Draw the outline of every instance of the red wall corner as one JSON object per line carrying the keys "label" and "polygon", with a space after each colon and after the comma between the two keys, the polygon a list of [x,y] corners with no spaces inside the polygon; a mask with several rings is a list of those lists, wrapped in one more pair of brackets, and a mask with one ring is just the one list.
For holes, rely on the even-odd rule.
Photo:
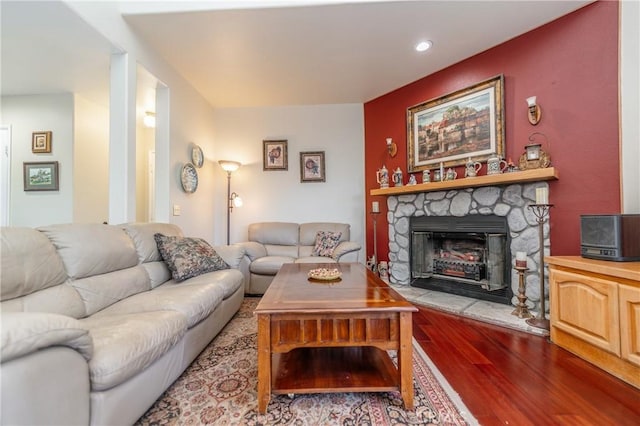
{"label": "red wall corner", "polygon": [[[576,255],[580,253],[579,218],[580,214],[619,213],[621,208],[620,187],[618,76],[618,2],[598,1],[559,19],[464,61],[364,104],[365,132],[365,211],[370,212],[373,201],[379,201],[381,213],[378,217],[377,246],[379,261],[388,259],[388,230],[386,197],[369,195],[369,190],[380,187],[376,181],[376,171],[384,165],[390,172],[400,166],[407,182],[406,112],[409,107],[466,87],[500,74],[505,76],[504,104],[505,118],[505,157],[517,161],[533,132],[542,132],[548,137],[548,145],[543,147],[551,156],[552,166],[558,170],[559,180],[550,182],[550,203],[555,204],[550,213],[551,255]],[[542,119],[536,127],[527,122],[525,98],[536,95],[542,111]],[[366,233],[367,237],[366,252],[369,258],[373,253],[373,226],[371,215],[367,215]],[[386,149],[386,137],[392,137],[399,147],[396,157],[390,158]],[[421,183],[421,174],[416,174],[417,181]],[[464,175],[458,168],[458,176]]]}

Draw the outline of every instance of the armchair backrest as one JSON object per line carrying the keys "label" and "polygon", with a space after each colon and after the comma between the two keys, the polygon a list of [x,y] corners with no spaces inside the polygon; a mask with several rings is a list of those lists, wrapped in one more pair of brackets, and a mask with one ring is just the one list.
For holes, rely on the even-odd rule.
{"label": "armchair backrest", "polygon": [[268,256],[281,256],[298,257],[298,238],[299,226],[297,223],[277,222],[262,222],[258,223],[250,224],[248,228],[248,240],[264,244]]}

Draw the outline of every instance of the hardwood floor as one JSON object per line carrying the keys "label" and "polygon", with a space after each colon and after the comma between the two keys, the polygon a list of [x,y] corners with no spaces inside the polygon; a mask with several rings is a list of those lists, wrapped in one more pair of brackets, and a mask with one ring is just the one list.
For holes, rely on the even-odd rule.
{"label": "hardwood floor", "polygon": [[413,329],[414,337],[446,378],[481,425],[640,425],[640,391],[581,359],[541,337],[418,306],[420,311],[413,314]]}

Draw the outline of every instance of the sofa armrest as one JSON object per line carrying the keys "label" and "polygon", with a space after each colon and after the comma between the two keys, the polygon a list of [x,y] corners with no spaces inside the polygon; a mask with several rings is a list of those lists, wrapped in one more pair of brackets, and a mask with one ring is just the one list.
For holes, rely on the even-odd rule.
{"label": "sofa armrest", "polygon": [[266,248],[263,244],[256,242],[251,241],[247,242],[239,243],[244,249],[246,254],[252,262],[256,259],[267,256],[267,252]]}
{"label": "sofa armrest", "polygon": [[[344,241],[339,243],[337,247],[334,249],[332,257],[337,261],[340,261],[340,258],[349,253],[360,251],[361,247],[358,243],[351,241]],[[356,262],[357,260],[357,254],[356,256]]]}
{"label": "sofa armrest", "polygon": [[93,353],[93,342],[88,330],[84,329],[80,322],[73,318],[62,315],[49,313],[16,312],[12,313],[2,313],[1,318],[2,323],[0,356],[3,363],[19,357],[24,356],[42,349],[54,346],[67,346],[79,352],[86,360],[90,359]]}
{"label": "sofa armrest", "polygon": [[245,255],[245,251],[244,247],[240,244],[234,244],[230,245],[213,246],[214,249],[223,259],[231,268],[238,269],[241,261]]}

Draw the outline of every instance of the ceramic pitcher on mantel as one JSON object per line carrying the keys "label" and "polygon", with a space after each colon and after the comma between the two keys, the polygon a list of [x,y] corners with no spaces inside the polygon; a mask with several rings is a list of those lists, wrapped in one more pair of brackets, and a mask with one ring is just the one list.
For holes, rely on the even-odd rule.
{"label": "ceramic pitcher on mantel", "polygon": [[379,169],[376,173],[376,177],[377,183],[379,183],[381,189],[390,187],[389,186],[389,173],[387,168],[383,165],[381,169]]}
{"label": "ceramic pitcher on mantel", "polygon": [[487,163],[487,175],[497,174],[501,174],[505,169],[508,165],[506,161],[498,156],[498,155],[494,153],[488,158]]}
{"label": "ceramic pitcher on mantel", "polygon": [[481,163],[474,161],[469,157],[468,160],[465,165],[465,177],[476,177],[479,171],[482,166]]}

